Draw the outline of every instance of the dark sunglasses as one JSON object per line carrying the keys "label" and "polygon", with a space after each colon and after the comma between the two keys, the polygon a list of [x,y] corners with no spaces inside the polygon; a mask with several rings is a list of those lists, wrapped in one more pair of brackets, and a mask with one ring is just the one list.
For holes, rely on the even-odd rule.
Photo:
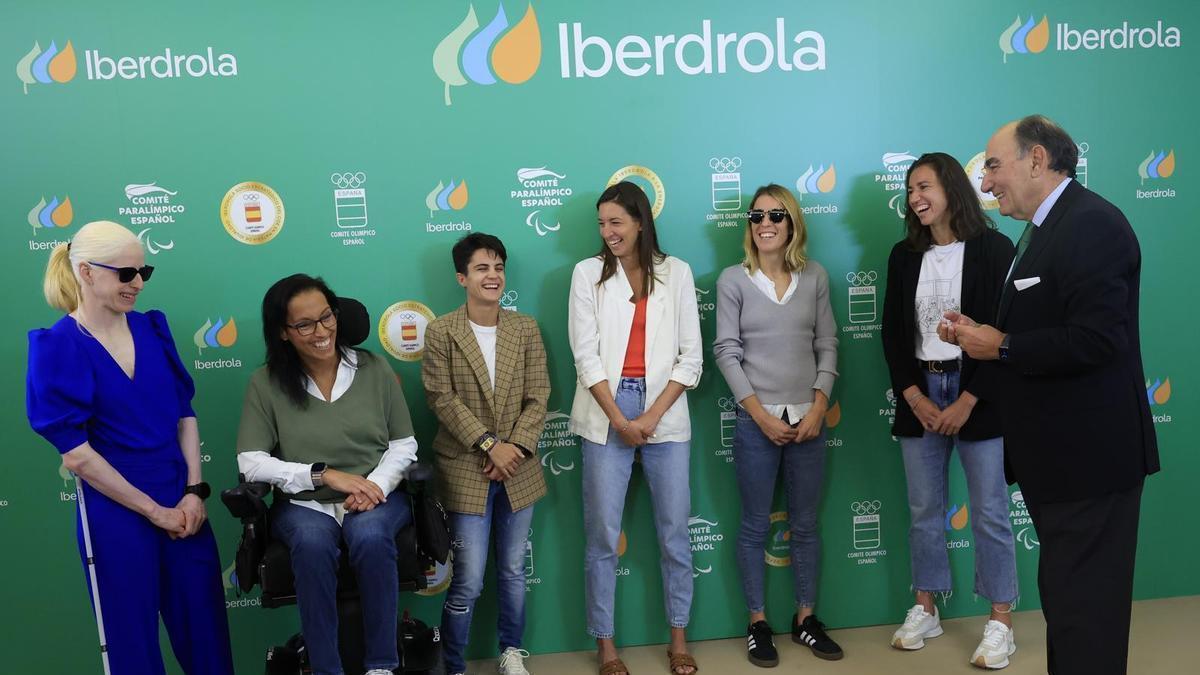
{"label": "dark sunglasses", "polygon": [[147,282],[150,278],[155,268],[152,266],[144,266],[140,268],[128,267],[116,267],[96,262],[88,261],[89,265],[106,269],[113,271],[117,273],[118,279],[121,283],[128,283],[132,281],[135,276],[141,276],[143,282]]}
{"label": "dark sunglasses", "polygon": [[783,209],[773,209],[769,211],[764,211],[761,209],[750,209],[746,215],[750,223],[755,224],[759,224],[763,221],[764,216],[768,217],[771,223],[777,224],[782,222],[787,216],[787,211]]}

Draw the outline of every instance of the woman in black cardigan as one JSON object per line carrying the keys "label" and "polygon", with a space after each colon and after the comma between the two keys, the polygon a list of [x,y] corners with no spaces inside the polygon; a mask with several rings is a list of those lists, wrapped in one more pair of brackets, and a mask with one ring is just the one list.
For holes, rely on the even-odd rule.
{"label": "woman in black cardigan", "polygon": [[974,592],[992,601],[992,611],[981,642],[970,661],[980,667],[1003,669],[1015,648],[1009,613],[1018,593],[1012,530],[1009,522],[1000,421],[991,399],[992,365],[972,360],[957,347],[940,341],[935,330],[945,311],[956,310],[971,316],[994,317],[999,293],[1014,255],[1014,247],[983,212],[979,200],[960,163],[946,153],[928,153],[909,168],[905,238],[894,246],[889,259],[882,332],[884,350],[897,403],[892,433],[899,438],[905,465],[911,521],[909,537],[916,602],[891,642],[898,649],[918,649],[942,632],[934,596],[952,590],[945,534],[950,451],[957,447],[967,480],[976,559]]}

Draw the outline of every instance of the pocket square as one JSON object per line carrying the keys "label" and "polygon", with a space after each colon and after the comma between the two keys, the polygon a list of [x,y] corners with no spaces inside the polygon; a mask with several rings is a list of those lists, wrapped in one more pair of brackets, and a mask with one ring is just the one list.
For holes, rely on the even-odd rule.
{"label": "pocket square", "polygon": [[1013,282],[1017,291],[1023,291],[1039,283],[1040,283],[1040,277],[1029,277],[1031,278],[1015,279]]}

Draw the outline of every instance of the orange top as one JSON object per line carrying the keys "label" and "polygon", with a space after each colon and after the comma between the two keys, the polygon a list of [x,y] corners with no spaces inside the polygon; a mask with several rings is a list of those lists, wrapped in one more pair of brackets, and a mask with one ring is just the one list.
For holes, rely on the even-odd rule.
{"label": "orange top", "polygon": [[643,297],[635,303],[635,310],[622,371],[622,377],[638,378],[645,377],[646,372],[645,365],[645,340],[647,297]]}

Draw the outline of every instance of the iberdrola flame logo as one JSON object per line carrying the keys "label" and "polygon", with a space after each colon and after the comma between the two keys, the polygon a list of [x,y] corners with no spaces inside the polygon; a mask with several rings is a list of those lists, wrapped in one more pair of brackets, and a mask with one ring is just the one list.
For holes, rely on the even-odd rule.
{"label": "iberdrola flame logo", "polygon": [[1014,21],[1000,36],[999,45],[1004,56],[1002,60],[1006,63],[1008,55],[1015,53],[1025,54],[1030,53],[1039,53],[1046,49],[1049,42],[1049,26],[1047,18],[1044,14],[1041,21],[1035,24],[1032,14],[1023,24],[1019,16]]}
{"label": "iberdrola flame logo", "polygon": [[477,33],[479,24],[473,5],[469,6],[466,16],[435,48],[432,61],[435,74],[445,83],[444,98],[446,106],[452,105],[450,87],[467,85],[468,81],[483,85],[495,84],[498,79],[510,84],[520,84],[526,82],[535,74],[541,60],[541,39],[535,11],[530,3],[522,19],[510,29],[503,5],[499,6],[496,14],[490,23]]}
{"label": "iberdrola flame logo", "polygon": [[835,166],[832,162],[828,168],[822,165],[814,171],[811,163],[807,170],[796,182],[796,188],[802,199],[804,194],[815,193],[828,193],[836,186],[836,171]]}
{"label": "iberdrola flame logo", "polygon": [[227,322],[218,317],[218,321],[214,325],[210,320],[206,319],[205,323],[196,331],[193,337],[193,342],[201,354],[205,348],[216,347],[229,347],[237,342],[237,328],[234,320],[231,316]]}
{"label": "iberdrola flame logo", "polygon": [[467,205],[469,198],[468,187],[465,179],[457,183],[453,180],[447,185],[440,181],[434,189],[427,195],[426,204],[430,211],[430,218],[436,211],[455,210],[460,210]]}
{"label": "iberdrola flame logo", "polygon": [[1157,152],[1151,151],[1147,157],[1142,161],[1138,168],[1138,174],[1144,184],[1145,180],[1153,178],[1168,178],[1174,173],[1176,160],[1173,149],[1166,153],[1161,151]]}
{"label": "iberdrola flame logo", "polygon": [[61,52],[53,40],[45,52],[36,41],[32,49],[17,62],[16,73],[23,85],[24,93],[28,95],[28,86],[33,84],[66,83],[76,76],[77,66],[75,52],[72,44],[69,39]]}
{"label": "iberdrola flame logo", "polygon": [[68,195],[61,202],[55,195],[48,203],[43,196],[39,201],[28,213],[27,222],[33,228],[35,237],[39,228],[63,228],[70,225],[74,216],[72,203]]}

